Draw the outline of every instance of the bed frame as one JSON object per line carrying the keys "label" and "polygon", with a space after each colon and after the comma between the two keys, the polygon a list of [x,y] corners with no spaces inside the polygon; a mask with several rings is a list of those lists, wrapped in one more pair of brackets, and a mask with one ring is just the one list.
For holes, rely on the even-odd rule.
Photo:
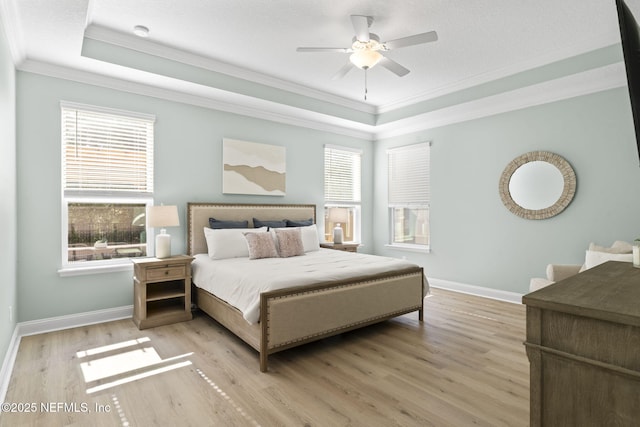
{"label": "bed frame", "polygon": [[[409,312],[418,311],[419,320],[423,321],[423,299],[425,292],[425,281],[422,267],[417,266],[398,272],[364,276],[346,281],[329,281],[311,286],[303,286],[261,293],[260,316],[259,323],[249,325],[239,310],[206,291],[194,286],[193,296],[198,307],[260,353],[260,371],[267,372],[268,356],[273,353],[389,319]],[[188,203],[187,209],[188,231],[188,251],[190,255],[208,252],[203,231],[211,217],[222,220],[248,220],[251,227],[253,217],[263,220],[299,220],[316,219],[316,205]]]}

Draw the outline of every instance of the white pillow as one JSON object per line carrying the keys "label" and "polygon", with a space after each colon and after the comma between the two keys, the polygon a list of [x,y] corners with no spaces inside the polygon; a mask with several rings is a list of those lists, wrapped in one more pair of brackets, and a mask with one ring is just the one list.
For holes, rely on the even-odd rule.
{"label": "white pillow", "polygon": [[207,244],[209,257],[213,259],[222,259],[242,257],[249,257],[249,250],[243,233],[252,232],[266,232],[268,227],[243,229],[212,229],[204,226],[205,239]]}
{"label": "white pillow", "polygon": [[620,254],[596,251],[591,250],[587,250],[585,260],[585,269],[589,269],[608,261],[615,261],[632,262],[632,254]]}
{"label": "white pillow", "polygon": [[603,247],[591,242],[588,250],[602,252],[618,254],[628,253],[632,253],[632,244],[622,241],[615,241],[611,247]]}
{"label": "white pillow", "polygon": [[319,242],[318,233],[316,223],[308,226],[299,227],[301,231],[301,238],[304,248],[304,252],[318,251],[320,249]]}

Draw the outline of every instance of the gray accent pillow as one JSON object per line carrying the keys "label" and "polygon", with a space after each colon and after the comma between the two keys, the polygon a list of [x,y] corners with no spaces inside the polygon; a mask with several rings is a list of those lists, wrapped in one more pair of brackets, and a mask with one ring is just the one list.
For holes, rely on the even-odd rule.
{"label": "gray accent pillow", "polygon": [[287,224],[286,220],[268,220],[264,221],[254,218],[253,219],[253,223],[255,228],[263,227],[265,226],[271,228],[283,228],[287,226]]}
{"label": "gray accent pillow", "polygon": [[248,228],[248,221],[239,221],[217,220],[214,218],[209,218],[209,224],[211,229],[220,229],[243,228]]}
{"label": "gray accent pillow", "polygon": [[309,218],[308,220],[286,220],[286,226],[289,227],[295,227],[308,226],[313,224],[313,218]]}

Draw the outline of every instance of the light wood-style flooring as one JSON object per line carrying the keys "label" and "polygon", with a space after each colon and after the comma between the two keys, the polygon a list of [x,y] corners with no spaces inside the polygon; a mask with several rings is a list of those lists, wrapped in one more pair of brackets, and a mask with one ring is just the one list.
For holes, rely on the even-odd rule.
{"label": "light wood-style flooring", "polygon": [[257,353],[204,314],[197,314],[192,321],[139,331],[129,319],[25,337],[21,341],[6,400],[18,413],[0,413],[0,426],[397,426],[527,426],[529,421],[529,367],[523,343],[525,336],[525,306],[433,289],[432,296],[426,299],[425,320],[421,325],[414,313],[376,325],[273,355],[269,358],[269,373],[260,373]]}

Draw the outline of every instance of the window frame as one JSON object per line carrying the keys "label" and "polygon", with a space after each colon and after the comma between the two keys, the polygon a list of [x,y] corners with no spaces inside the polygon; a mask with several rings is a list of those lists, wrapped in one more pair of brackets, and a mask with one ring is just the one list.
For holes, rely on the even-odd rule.
{"label": "window frame", "polygon": [[[60,143],[61,151],[61,236],[60,251],[61,267],[58,271],[60,276],[70,276],[96,273],[133,270],[130,258],[115,258],[77,262],[69,261],[69,205],[75,203],[118,204],[138,204],[145,205],[145,209],[153,205],[153,183],[154,177],[153,170],[154,166],[153,162],[155,131],[155,116],[136,112],[61,101],[60,105],[61,123]],[[145,146],[147,152],[146,157],[147,180],[146,191],[87,189],[67,189],[65,172],[66,156],[65,121],[65,111],[70,109],[120,116],[124,118],[144,120],[151,123],[150,139]],[[154,229],[145,226],[146,234],[146,255],[154,253]]]}
{"label": "window frame", "polygon": [[[430,172],[431,142],[427,141],[406,145],[394,147],[387,150],[387,182],[388,190],[387,199],[388,225],[389,229],[388,236],[388,242],[385,246],[397,249],[429,253],[431,249],[430,186]],[[390,171],[391,170],[392,154],[404,151],[409,151],[422,149],[426,147],[426,181],[421,184],[424,187],[425,193],[417,196],[413,194],[406,195],[401,201],[392,196],[392,177]],[[405,243],[400,243],[396,242],[395,229],[395,210],[399,208],[402,209],[426,209],[426,228],[427,244]],[[407,180],[407,185],[418,186],[414,181]],[[412,170],[405,166],[404,170]],[[418,158],[411,155],[411,159]]]}
{"label": "window frame", "polygon": [[[362,195],[362,162],[363,150],[355,148],[330,144],[325,144],[323,153],[324,165],[323,169],[324,197],[323,211],[325,220],[324,223],[326,228],[328,212],[329,208],[345,208],[354,210],[353,227],[353,240],[345,240],[345,243],[361,242],[361,225]],[[341,196],[330,198],[327,193],[327,150],[331,150],[340,152],[344,155],[348,153],[353,156],[357,156],[359,164],[358,167],[359,171],[359,175],[356,182],[351,182],[357,189],[357,194],[351,198],[346,198]],[[332,230],[325,230],[324,234],[325,238],[327,242],[326,236],[332,236]]]}

